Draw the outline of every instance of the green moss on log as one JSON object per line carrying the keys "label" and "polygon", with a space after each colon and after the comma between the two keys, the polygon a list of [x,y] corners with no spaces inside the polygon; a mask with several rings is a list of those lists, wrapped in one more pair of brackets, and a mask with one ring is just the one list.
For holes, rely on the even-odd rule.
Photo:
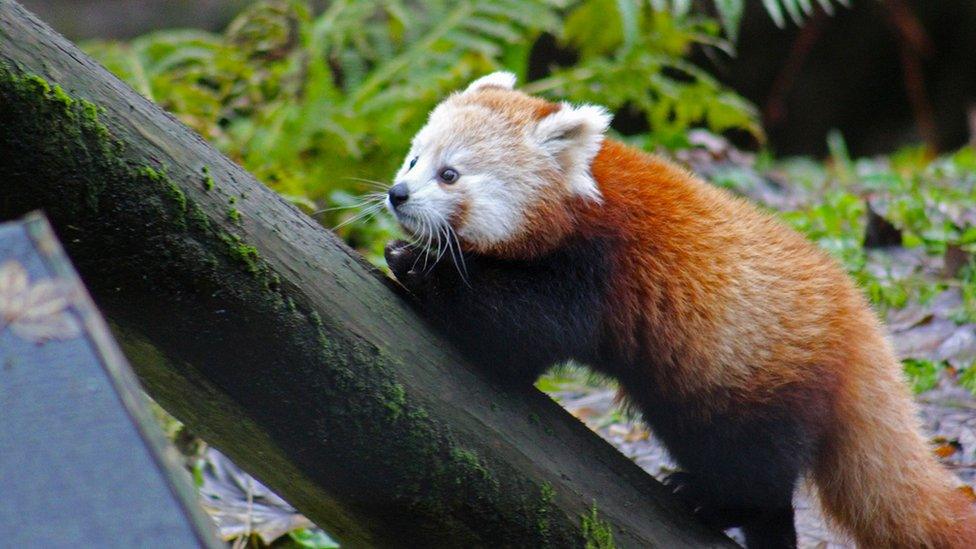
{"label": "green moss on log", "polygon": [[309,314],[309,318],[313,326],[320,329],[324,326],[321,317],[317,311],[313,311]]}
{"label": "green moss on log", "polygon": [[[398,450],[390,458],[398,461],[398,468],[403,475],[398,484],[397,499],[400,505],[423,509],[428,514],[442,516],[453,515],[458,506],[482,513],[495,508],[496,515],[472,515],[471,519],[484,531],[491,531],[506,523],[510,529],[514,515],[522,522],[521,526],[496,539],[507,539],[514,544],[543,545],[546,539],[569,540],[580,534],[577,528],[568,529],[566,524],[557,526],[548,510],[551,505],[551,486],[543,492],[542,498],[506,493],[494,465],[481,458],[475,449],[461,445],[448,434],[449,430],[430,417],[424,408],[394,378],[398,363],[385,353],[369,347],[334,341],[323,332],[320,342],[325,360],[330,366],[337,395],[344,395],[344,409],[349,407],[349,397],[355,394],[357,410],[362,406],[363,413],[352,417],[339,408],[335,412],[357,429],[376,429],[376,419],[384,419],[388,424],[383,429],[389,436],[398,437]],[[381,402],[387,414],[364,413],[368,405],[358,399],[375,395],[371,400]],[[368,363],[369,384],[358,383],[364,372],[355,365]],[[492,505],[485,505],[486,501],[498,502]],[[410,456],[405,465],[404,456]]]}
{"label": "green moss on log", "polygon": [[203,232],[209,231],[211,227],[209,219],[204,211],[195,203],[190,203],[189,208],[188,217],[196,229]]}
{"label": "green moss on log", "polygon": [[226,250],[231,257],[245,267],[247,271],[253,275],[258,275],[263,271],[262,266],[257,248],[251,245],[246,244],[239,236],[224,232],[219,235],[226,246]]}
{"label": "green moss on log", "polygon": [[600,518],[595,501],[589,510],[581,516],[581,527],[583,535],[585,549],[615,549],[615,544],[613,538],[612,527],[610,523]]}
{"label": "green moss on log", "polygon": [[391,419],[396,420],[402,415],[403,408],[406,403],[406,395],[405,390],[401,384],[395,382],[390,385],[386,395],[386,400],[385,404],[390,413]]}
{"label": "green moss on log", "polygon": [[[40,75],[19,73],[5,64],[0,64],[0,104],[17,106],[2,116],[4,131],[0,141],[24,139],[25,135],[31,135],[31,145],[41,158],[56,158],[69,165],[63,167],[65,190],[70,193],[72,199],[66,202],[72,215],[81,215],[86,211],[97,212],[99,199],[106,178],[126,171],[126,167],[118,155],[118,146],[109,139],[106,127],[99,122],[99,108],[88,101],[74,99],[58,85],[52,86]],[[75,160],[74,151],[83,151],[94,157],[107,159],[104,177],[95,179],[73,177],[73,168],[82,168],[86,159]],[[32,121],[27,127],[16,127],[7,117]],[[76,184],[83,179],[85,185]]]}
{"label": "green moss on log", "polygon": [[[488,470],[482,464],[476,453],[470,450],[459,447],[455,447],[451,449],[451,457],[463,468],[466,473],[473,473],[485,480],[489,480],[491,476]],[[462,482],[465,478],[458,478],[458,482]]]}
{"label": "green moss on log", "polygon": [[150,184],[157,186],[170,203],[173,220],[181,229],[185,228],[185,215],[189,209],[189,203],[185,194],[182,190],[166,173],[164,169],[157,169],[153,167],[144,165],[138,168],[139,175]]}
{"label": "green moss on log", "polygon": [[201,170],[204,176],[203,179],[203,184],[204,190],[210,191],[214,189],[215,185],[215,180],[211,174],[208,166],[202,166]]}
{"label": "green moss on log", "polygon": [[536,511],[537,519],[537,527],[543,546],[550,546],[550,529],[553,500],[555,496],[555,492],[552,486],[549,482],[544,482],[540,488],[540,499],[538,507]]}
{"label": "green moss on log", "polygon": [[[218,238],[224,242],[228,257],[244,267],[249,274],[270,276],[270,271],[260,259],[256,248],[244,242],[240,236],[224,233],[215,233],[204,210],[194,203],[163,168],[126,160],[124,147],[100,120],[101,108],[88,100],[74,97],[37,74],[23,73],[5,64],[0,64],[0,103],[18,105],[18,113],[5,114],[5,134],[2,139],[19,139],[18,135],[40,136],[30,142],[34,153],[39,159],[52,158],[50,165],[56,167],[61,185],[58,190],[69,193],[74,199],[47,201],[52,204],[69,205],[68,217],[92,215],[98,212],[106,181],[111,181],[114,187],[138,185],[138,194],[155,194],[160,200],[144,200],[145,205],[157,204],[156,208],[145,214],[155,223],[170,221],[175,234],[187,230],[186,217],[192,222],[192,228],[207,238]],[[242,216],[236,208],[230,208],[228,217],[236,221]],[[212,181],[209,168],[205,166],[201,171]],[[13,146],[4,146],[4,150],[16,150]]]}

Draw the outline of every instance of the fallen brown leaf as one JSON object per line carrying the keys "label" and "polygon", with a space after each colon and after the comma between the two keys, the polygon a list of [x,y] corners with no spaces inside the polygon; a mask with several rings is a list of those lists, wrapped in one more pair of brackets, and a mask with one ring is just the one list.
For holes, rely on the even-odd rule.
{"label": "fallen brown leaf", "polygon": [[570,409],[570,413],[575,417],[580,420],[585,421],[597,415],[597,412],[593,409],[589,407],[583,406],[585,407],[574,408],[576,409]]}
{"label": "fallen brown leaf", "polygon": [[934,451],[937,456],[943,459],[947,458],[959,451],[959,448],[955,445],[951,443],[947,443],[936,447]]}

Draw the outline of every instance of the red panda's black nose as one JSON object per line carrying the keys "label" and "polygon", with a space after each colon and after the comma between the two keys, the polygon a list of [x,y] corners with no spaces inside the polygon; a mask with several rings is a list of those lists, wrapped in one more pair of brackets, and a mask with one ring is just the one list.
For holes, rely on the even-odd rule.
{"label": "red panda's black nose", "polygon": [[396,207],[407,201],[409,197],[409,187],[404,183],[397,183],[391,187],[388,193],[389,199],[393,207]]}

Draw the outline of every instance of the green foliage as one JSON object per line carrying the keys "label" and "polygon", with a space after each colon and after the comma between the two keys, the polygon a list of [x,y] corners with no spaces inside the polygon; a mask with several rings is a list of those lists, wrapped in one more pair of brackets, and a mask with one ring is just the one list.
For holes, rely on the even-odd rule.
{"label": "green foliage", "polygon": [[594,502],[590,509],[581,516],[581,524],[585,549],[612,549],[616,548],[613,538],[612,528],[610,524],[599,517],[597,506]]}
{"label": "green foliage", "polygon": [[[783,28],[787,25],[787,17],[797,25],[802,25],[805,19],[813,15],[815,11],[814,1],[810,0],[763,0],[763,5],[770,17],[778,27]],[[737,40],[742,18],[745,8],[746,0],[712,0],[713,7],[718,16],[726,35],[733,43]],[[678,17],[688,16],[692,9],[693,0],[648,0],[656,11],[669,11]],[[826,13],[831,16],[834,12],[834,3],[850,8],[850,0],[816,0],[816,4]],[[632,3],[641,3],[641,0],[623,0]]]}
{"label": "green foliage", "polygon": [[[324,13],[313,17],[303,1],[260,2],[237,18],[222,35],[183,30],[157,32],[126,43],[90,43],[87,50],[146,96],[171,111],[284,196],[311,210],[323,202],[349,207],[359,201],[352,198],[388,180],[431,107],[445,95],[479,75],[498,67],[504,57],[526,58],[532,36],[556,27],[559,1],[494,0],[490,2],[426,0],[418,5],[388,0],[332,2]],[[341,235],[376,258],[395,229],[388,219],[370,223],[351,223]],[[325,224],[336,224],[347,215],[341,212],[329,214]]]}
{"label": "green foliage", "polygon": [[956,319],[960,322],[976,321],[976,279],[971,258],[976,249],[976,150],[965,148],[953,154],[931,161],[915,147],[895,153],[886,163],[861,162],[856,166],[863,191],[872,194],[877,202],[884,207],[884,217],[902,231],[904,244],[908,247],[921,247],[930,255],[946,256],[954,250],[971,259],[957,274],[947,273],[944,281],[929,282],[903,281],[903,285],[913,300],[922,300],[948,285],[960,285],[963,295],[963,308]]}
{"label": "green foliage", "polygon": [[673,148],[687,145],[686,133],[690,127],[702,123],[717,133],[733,128],[745,129],[761,140],[763,136],[754,108],[740,96],[725,88],[705,71],[683,59],[695,45],[706,45],[730,51],[730,47],[720,36],[720,25],[714,20],[699,16],[676,16],[640,2],[634,3],[618,0],[587,0],[580,3],[567,15],[561,36],[566,43],[575,47],[580,53],[580,60],[573,66],[556,70],[550,77],[525,86],[525,90],[532,93],[553,93],[557,96],[606,105],[613,110],[642,114],[651,130],[648,134],[636,137],[630,141],[646,148],[662,145]]}
{"label": "green foliage", "polygon": [[[755,166],[783,182],[796,203],[777,213],[787,222],[839,259],[882,315],[893,309],[929,303],[934,296],[949,288],[960,288],[962,305],[945,313],[960,325],[976,321],[976,149],[968,147],[934,160],[922,147],[907,147],[886,158],[851,159],[842,135],[833,132],[827,141],[831,155],[826,164],[805,159],[759,160]],[[900,231],[904,247],[915,249],[922,264],[916,267],[897,264],[900,256],[864,248],[868,202],[887,221]],[[917,392],[933,388],[944,363],[915,359],[905,361],[905,371]],[[757,178],[753,168],[724,171],[713,178],[716,183],[747,194]],[[964,385],[976,390],[976,368],[968,367],[959,372],[959,380]],[[959,268],[945,268],[946,263]]]}
{"label": "green foliage", "polygon": [[554,366],[536,380],[535,387],[541,391],[548,393],[558,401],[559,399],[558,393],[571,393],[593,387],[602,387],[612,389],[617,387],[617,382],[610,378],[594,372],[583,365],[570,361],[570,362]]}
{"label": "green foliage", "polygon": [[[87,51],[149,98],[169,110],[282,195],[310,211],[327,205],[322,222],[328,226],[343,224],[336,232],[375,261],[380,261],[383,243],[398,231],[388,216],[353,218],[364,194],[385,187],[433,105],[477,76],[503,67],[525,76],[530,50],[539,34],[549,31],[581,52],[581,62],[528,85],[528,90],[574,101],[588,101],[643,114],[651,131],[632,140],[643,145],[682,146],[686,129],[701,123],[716,131],[740,127],[761,136],[754,108],[683,58],[696,43],[729,50],[717,21],[698,15],[675,16],[648,3],[605,0],[498,0],[476,1],[335,0],[321,14],[314,14],[302,0],[259,2],[235,19],[222,35],[186,30],[159,31],[127,42],[95,42],[85,45]],[[207,189],[219,184],[204,172],[201,183]]]}
{"label": "green foliage", "polygon": [[[925,302],[947,286],[958,285],[963,290],[964,306],[958,318],[960,322],[976,320],[976,272],[971,261],[956,274],[941,280],[915,275],[897,277],[879,272],[879,258],[875,258],[874,269],[869,268],[869,255],[863,246],[866,216],[866,198],[901,232],[906,248],[923,248],[928,255],[941,256],[954,249],[970,257],[976,250],[976,177],[976,151],[970,148],[933,160],[919,148],[913,147],[898,151],[889,158],[851,160],[841,136],[833,133],[828,141],[832,156],[826,165],[801,159],[792,159],[773,163],[769,170],[782,173],[784,179],[807,196],[800,206],[780,214],[787,222],[838,258],[880,309],[899,308],[910,302]],[[733,188],[740,186],[735,175],[722,177]]]}
{"label": "green foliage", "polygon": [[964,148],[954,154],[929,163],[917,154],[917,150],[909,149],[893,156],[889,168],[864,174],[866,188],[883,192],[887,202],[887,217],[904,231],[906,246],[923,246],[931,253],[945,253],[950,246],[956,246],[967,252],[976,252],[976,219],[972,207],[976,202],[976,149]]}
{"label": "green foliage", "polygon": [[966,265],[960,270],[959,277],[959,281],[962,292],[963,302],[962,309],[959,311],[954,320],[959,323],[976,322],[976,258],[970,256]]}
{"label": "green foliage", "polygon": [[319,529],[299,529],[291,531],[288,535],[290,539],[295,547],[311,549],[335,549],[341,546],[323,531]]}
{"label": "green foliage", "polygon": [[910,381],[914,392],[919,393],[932,389],[936,386],[938,379],[938,370],[944,365],[928,360],[924,360],[911,358],[903,360],[904,370]]}
{"label": "green foliage", "polygon": [[[813,16],[814,10],[813,2],[810,0],[763,0],[763,4],[766,10],[778,27],[785,27],[786,23],[786,14],[795,24],[799,25],[803,23],[805,17]],[[824,11],[828,14],[833,14],[834,7],[833,1],[846,7],[850,7],[850,0],[817,0],[817,2]],[[716,0],[716,6],[721,2]]]}
{"label": "green foliage", "polygon": [[843,189],[830,189],[824,193],[821,200],[803,209],[782,213],[784,219],[819,245],[837,257],[849,271],[856,272],[863,268],[866,258],[862,243],[864,231],[865,205],[860,196]]}
{"label": "green foliage", "polygon": [[714,0],[714,4],[717,11],[725,33],[733,43],[737,41],[740,26],[745,6],[745,0]]}
{"label": "green foliage", "polygon": [[976,365],[972,365],[961,372],[958,379],[961,386],[962,386],[976,395]]}
{"label": "green foliage", "polygon": [[540,492],[540,499],[538,507],[536,511],[537,517],[537,525],[540,538],[545,546],[549,546],[549,541],[551,522],[552,503],[555,496],[555,492],[551,484],[547,481],[541,485]]}

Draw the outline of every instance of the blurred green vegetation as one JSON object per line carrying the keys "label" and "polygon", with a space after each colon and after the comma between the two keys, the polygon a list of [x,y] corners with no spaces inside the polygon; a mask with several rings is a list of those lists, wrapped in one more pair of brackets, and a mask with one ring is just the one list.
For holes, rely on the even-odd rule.
{"label": "blurred green vegetation", "polygon": [[[431,108],[446,95],[486,72],[505,67],[525,80],[531,48],[544,31],[579,51],[579,61],[525,87],[528,91],[574,101],[589,101],[643,115],[650,130],[629,140],[644,147],[684,145],[686,129],[699,123],[717,132],[737,128],[762,138],[754,107],[684,58],[696,43],[731,51],[717,20],[695,14],[679,5],[654,7],[658,2],[603,0],[493,0],[465,1],[335,0],[321,14],[313,15],[305,2],[282,0],[258,3],[235,19],[221,35],[183,29],[158,31],[128,42],[90,42],[84,48],[144,95],[169,110],[281,194],[310,211],[327,208],[322,223],[332,228],[353,215],[360,196],[387,184]],[[349,243],[377,261],[384,243],[397,229],[384,216],[348,223],[338,231]]]}
{"label": "blurred green vegetation", "polygon": [[[236,18],[221,35],[189,30],[163,30],[126,42],[90,42],[84,48],[147,97],[169,110],[278,192],[309,212],[322,212],[321,221],[376,263],[382,263],[382,246],[399,231],[388,215],[357,217],[364,196],[385,188],[431,108],[446,95],[489,71],[505,68],[519,75],[524,90],[554,98],[602,104],[639,121],[645,132],[618,137],[647,150],[674,151],[692,147],[689,130],[698,127],[718,134],[730,130],[764,139],[755,107],[686,59],[693,48],[704,47],[719,55],[732,55],[743,2],[715,0],[710,15],[678,0],[500,0],[471,1],[425,0],[335,0],[317,15],[301,0],[259,2]],[[829,140],[831,156],[825,163],[803,158],[775,159],[761,153],[755,163],[712,170],[711,181],[747,195],[755,181],[774,175],[801,198],[788,206],[770,205],[781,217],[839,258],[881,311],[928,300],[947,288],[960,287],[964,302],[954,319],[961,323],[976,321],[976,153],[971,148],[934,160],[921,148],[909,148],[882,159],[851,159],[839,134]],[[962,258],[959,268],[940,276],[881,272],[864,246],[868,201],[900,232],[904,245],[936,257],[951,254]],[[545,32],[576,53],[573,64],[551,67],[546,77],[526,83],[532,47]],[[801,20],[809,2],[770,0],[763,3],[775,21]],[[921,359],[907,365],[908,372],[928,386],[934,366]],[[971,367],[960,379],[976,389],[976,374]]]}
{"label": "blurred green vegetation", "polygon": [[[797,186],[805,186],[811,192],[803,207],[780,213],[785,220],[839,258],[881,311],[905,306],[909,302],[924,302],[948,287],[957,286],[963,290],[963,307],[957,316],[957,322],[976,322],[976,280],[972,255],[976,250],[976,150],[968,147],[941,158],[932,159],[920,147],[904,149],[886,158],[851,160],[840,147],[826,164],[795,160],[777,164]],[[941,277],[911,275],[906,277],[890,276],[869,268],[869,252],[864,245],[868,202],[883,209],[883,217],[901,233],[903,247],[922,248],[929,255],[938,257],[961,251],[962,265]]]}

